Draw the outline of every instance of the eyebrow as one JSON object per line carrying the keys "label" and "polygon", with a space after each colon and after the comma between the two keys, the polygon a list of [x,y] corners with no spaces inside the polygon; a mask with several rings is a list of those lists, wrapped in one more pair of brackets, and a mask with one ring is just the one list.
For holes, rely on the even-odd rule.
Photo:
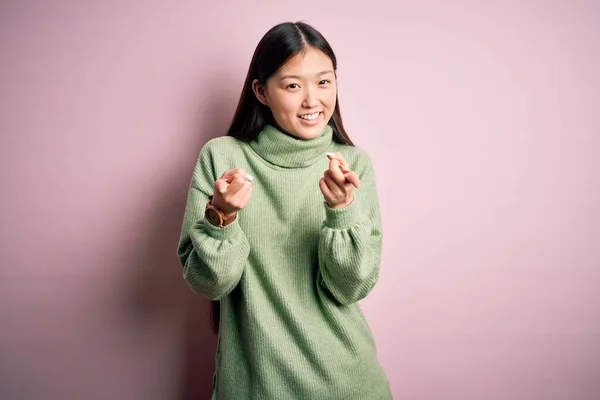
{"label": "eyebrow", "polygon": [[[294,75],[286,75],[282,77],[281,76],[280,80],[289,79],[301,79],[300,76]],[[320,72],[315,76],[321,76],[327,74],[333,74],[333,71],[329,70],[324,71]]]}

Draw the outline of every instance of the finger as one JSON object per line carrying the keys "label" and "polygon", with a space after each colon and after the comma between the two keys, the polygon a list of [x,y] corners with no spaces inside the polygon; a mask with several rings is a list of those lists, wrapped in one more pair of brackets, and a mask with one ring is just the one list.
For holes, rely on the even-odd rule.
{"label": "finger", "polygon": [[350,169],[347,162],[343,156],[340,152],[336,152],[336,157],[340,162],[340,168],[345,172],[351,171],[350,170]]}
{"label": "finger", "polygon": [[326,153],[326,154],[330,160],[333,159],[337,159],[340,163],[340,168],[344,173],[349,171],[350,169],[346,161],[341,153],[339,152],[332,153],[330,152],[331,153]]}
{"label": "finger", "polygon": [[326,184],[329,189],[330,193],[335,197],[340,197],[345,195],[345,191],[343,187],[336,182],[331,176],[330,171],[326,171],[324,175],[324,179]]}
{"label": "finger", "polygon": [[233,175],[237,173],[239,174],[246,175],[247,173],[244,169],[240,168],[235,168],[233,169],[227,170],[222,174],[221,178],[225,179],[229,178]]}
{"label": "finger", "polygon": [[214,188],[215,192],[217,192],[221,194],[223,194],[226,192],[229,185],[227,181],[223,179],[219,179],[215,181]]}
{"label": "finger", "polygon": [[231,181],[229,186],[227,190],[227,193],[231,196],[235,195],[246,183],[250,184],[243,178],[245,177],[241,174],[237,174],[238,173],[235,174],[229,178]]}
{"label": "finger", "polygon": [[331,173],[333,179],[341,185],[342,185],[345,180],[344,174],[341,169],[340,166],[341,165],[339,160],[335,158],[331,158],[333,159],[330,159],[329,170]]}
{"label": "finger", "polygon": [[252,181],[253,177],[247,173],[248,172],[241,168],[236,168],[229,170],[225,171],[221,177],[223,179],[230,180],[232,176],[236,175],[237,174],[241,175],[245,180]]}
{"label": "finger", "polygon": [[326,201],[330,201],[334,199],[334,197],[328,187],[325,181],[325,178],[321,178],[319,181],[319,185],[320,189],[326,200]]}
{"label": "finger", "polygon": [[231,205],[235,207],[240,209],[244,207],[247,201],[252,190],[252,186],[249,182],[245,182],[241,188],[229,199]]}
{"label": "finger", "polygon": [[247,183],[247,188],[242,189],[243,191],[243,196],[241,199],[242,206],[245,207],[249,201],[251,197],[253,189],[251,184]]}
{"label": "finger", "polygon": [[249,174],[235,173],[227,178],[227,179],[230,183],[234,178],[238,178],[243,180],[247,182],[251,182],[254,178],[250,175]]}
{"label": "finger", "polygon": [[[347,180],[341,185],[337,182],[336,182],[329,176],[330,172],[326,171],[325,177],[327,177],[326,182],[330,188],[332,194],[338,197],[345,197],[352,193],[354,187],[355,187],[353,183],[348,182]],[[356,179],[359,178],[354,174]],[[335,184],[335,187],[331,186]]]}
{"label": "finger", "polygon": [[[332,169],[332,164],[333,160],[337,160],[339,163],[338,167],[344,176],[345,180],[350,183],[358,189],[360,185],[360,181],[357,174],[349,169],[348,165],[341,153],[338,152],[334,153],[326,153],[330,160],[330,168],[334,173],[334,169]],[[341,179],[338,174],[334,174],[334,178],[338,183],[342,183]]]}
{"label": "finger", "polygon": [[347,182],[351,183],[354,187],[359,188],[361,183],[359,178],[357,174],[353,171],[350,171],[344,174],[344,175]]}

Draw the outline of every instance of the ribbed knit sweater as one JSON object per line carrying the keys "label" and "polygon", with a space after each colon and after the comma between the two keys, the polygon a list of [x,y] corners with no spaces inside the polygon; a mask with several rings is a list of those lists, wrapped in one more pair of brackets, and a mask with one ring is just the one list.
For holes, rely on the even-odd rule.
{"label": "ribbed knit sweater", "polygon": [[[358,304],[373,288],[378,278],[382,237],[375,179],[370,157],[359,148],[333,142],[331,127],[327,126],[319,138],[297,140],[268,124],[254,141],[246,143],[227,136],[210,140],[200,151],[189,191],[178,251],[185,279],[194,291],[221,303],[220,325],[212,399],[232,400],[387,400],[392,398],[388,381],[379,363],[371,331]],[[235,221],[224,228],[213,226],[204,216],[204,209],[216,181],[226,169],[243,168],[254,177],[252,197]],[[345,208],[334,209],[327,206],[318,184],[329,164],[326,152],[340,152],[361,180],[361,188],[355,189],[353,202]]]}

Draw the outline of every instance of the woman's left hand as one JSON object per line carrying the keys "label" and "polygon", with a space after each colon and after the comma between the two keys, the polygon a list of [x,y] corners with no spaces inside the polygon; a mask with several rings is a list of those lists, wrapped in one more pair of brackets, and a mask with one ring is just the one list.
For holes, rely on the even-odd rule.
{"label": "woman's left hand", "polygon": [[324,172],[324,176],[319,180],[319,186],[329,207],[334,208],[342,208],[351,204],[354,198],[353,193],[354,188],[360,188],[360,181],[357,174],[350,170],[346,162],[340,152],[326,154],[330,160],[329,169]]}

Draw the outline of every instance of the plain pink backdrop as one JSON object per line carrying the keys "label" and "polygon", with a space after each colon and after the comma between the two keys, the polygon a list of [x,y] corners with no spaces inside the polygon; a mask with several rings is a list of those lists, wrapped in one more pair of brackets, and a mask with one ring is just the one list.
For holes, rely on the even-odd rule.
{"label": "plain pink backdrop", "polygon": [[600,398],[600,94],[600,7],[592,1],[355,2],[297,1],[13,1],[0,2],[0,166],[2,173],[0,258],[0,399],[39,399],[208,399],[215,341],[207,326],[207,302],[192,294],[183,280],[176,249],[190,175],[200,147],[208,138],[223,135],[233,112],[253,50],[266,29],[281,21],[303,19],[323,31],[339,57],[339,85],[342,113],[352,138],[372,155],[378,177],[385,236],[381,280],[372,294],[362,304],[377,340],[380,357],[398,400],[591,400]]}

